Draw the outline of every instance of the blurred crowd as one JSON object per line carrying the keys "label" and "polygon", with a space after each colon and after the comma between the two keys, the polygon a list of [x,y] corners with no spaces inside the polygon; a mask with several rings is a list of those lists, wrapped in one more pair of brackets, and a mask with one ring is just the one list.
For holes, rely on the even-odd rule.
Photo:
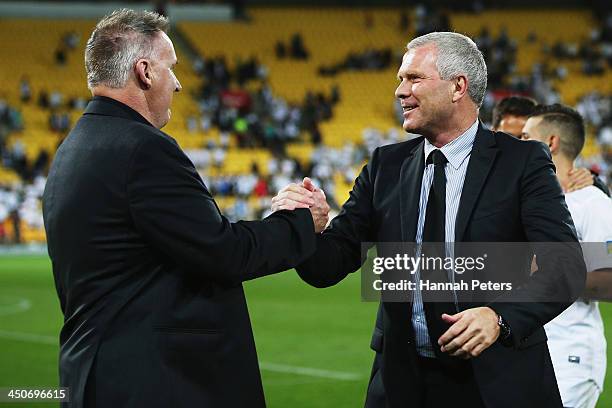
{"label": "blurred crowd", "polygon": [[306,176],[310,177],[316,185],[326,192],[329,204],[337,211],[341,204],[335,196],[336,182],[335,176],[339,175],[343,183],[352,184],[359,171],[376,147],[405,140],[406,136],[396,128],[389,129],[387,133],[368,128],[363,130],[362,143],[356,144],[348,143],[339,149],[320,144],[312,152],[307,163],[303,164],[297,158],[284,154],[275,154],[268,161],[264,173],[254,162],[249,173],[238,175],[210,177],[207,170],[211,164],[205,149],[187,150],[186,153],[191,159],[214,196],[221,199],[228,197],[234,198],[233,204],[226,210],[226,215],[232,220],[259,218],[268,214],[271,196],[291,182],[300,182]]}
{"label": "blurred crowd", "polygon": [[[362,143],[335,148],[324,145],[320,124],[333,118],[334,107],[341,101],[341,88],[333,85],[327,93],[306,92],[299,103],[292,103],[274,94],[268,82],[269,70],[255,57],[228,62],[224,56],[197,56],[193,61],[193,69],[203,83],[194,96],[194,112],[184,119],[188,132],[208,134],[212,129],[218,137],[203,140],[202,147],[186,151],[214,196],[224,203],[224,212],[231,220],[259,218],[268,214],[271,196],[290,182],[298,182],[307,175],[326,192],[330,205],[337,210],[343,198],[336,196],[338,184],[351,185],[362,166],[376,147],[409,138],[400,129],[402,114],[399,104],[395,103],[398,126],[385,132],[375,129],[363,129]],[[536,34],[530,34],[527,39],[512,38],[504,28],[495,36],[485,27],[474,39],[485,56],[489,72],[489,88],[481,112],[482,121],[490,126],[493,107],[500,98],[509,94],[529,95],[542,104],[560,102],[560,96],[553,81],[569,79],[564,63],[579,61],[583,75],[599,75],[612,68],[612,14],[601,14],[599,26],[594,27],[589,38],[580,43],[559,42],[543,45],[541,63],[534,64],[528,76],[517,72],[517,52],[519,41],[537,42]],[[22,220],[34,229],[42,227],[40,202],[51,153],[42,150],[35,160],[28,162],[24,142],[17,138],[9,146],[6,142],[11,133],[23,131],[26,125],[19,110],[11,106],[0,97],[0,156],[3,167],[15,170],[23,181],[10,186],[0,186],[0,242],[20,242]],[[582,96],[575,107],[582,114],[602,153],[581,159],[580,166],[589,167],[610,184],[612,156],[612,95],[595,90]],[[69,97],[56,90],[34,89],[25,75],[19,83],[19,95],[23,104],[36,103],[49,113],[48,127],[58,134],[58,145],[71,127],[70,111],[84,109],[86,100],[76,97]],[[367,49],[341,55],[339,60],[319,68],[319,75],[333,76],[352,70],[380,70],[399,63],[391,48]],[[398,29],[403,32],[413,29],[416,35],[451,29],[447,11],[420,4],[415,6],[414,18],[410,19],[407,12],[398,13]],[[267,149],[270,158],[262,169],[253,159],[248,173],[237,175],[219,175],[226,163],[228,152],[234,146],[243,149]],[[311,53],[300,33],[293,33],[287,40],[281,39],[273,46],[277,58],[308,59]],[[64,35],[54,54],[57,65],[64,64],[81,40],[76,33],[70,32]],[[287,145],[306,143],[314,145],[310,157],[292,157],[288,152]],[[482,7],[478,1],[466,4],[467,9],[478,12]],[[365,12],[365,30],[375,23]]]}
{"label": "blurred crowd", "polygon": [[289,58],[299,60],[307,60],[309,57],[309,53],[304,43],[303,38],[300,33],[294,33],[291,37],[290,41],[286,43],[280,40],[276,42],[275,49],[276,57],[279,59]]}
{"label": "blurred crowd", "polygon": [[[285,144],[298,141],[303,133],[307,134],[310,141],[315,144],[321,143],[319,124],[333,118],[333,108],[340,100],[340,92],[337,86],[331,87],[329,94],[307,92],[300,104],[290,103],[279,97],[274,95],[267,81],[268,69],[253,57],[246,61],[236,60],[234,70],[230,69],[224,57],[205,59],[199,56],[194,65],[195,72],[203,79],[203,85],[196,97],[198,113],[187,118],[187,128],[193,132],[201,130],[205,132],[214,127],[220,131],[221,135],[218,145],[206,146],[212,149],[220,147],[225,150],[229,145],[229,137],[234,137],[240,147],[266,147],[276,152],[283,151]],[[245,87],[250,81],[256,86]],[[248,91],[255,87],[256,91]]]}
{"label": "blurred crowd", "polygon": [[0,243],[22,243],[22,221],[31,229],[43,229],[43,220],[40,202],[44,189],[46,177],[42,176],[38,176],[30,183],[20,183],[9,187],[0,185]]}
{"label": "blurred crowd", "polygon": [[333,64],[319,67],[319,74],[323,76],[334,76],[345,71],[375,71],[387,69],[393,63],[393,54],[391,48],[384,48],[380,49],[367,49],[362,52],[351,52],[340,62]]}
{"label": "blurred crowd", "polygon": [[[14,170],[23,181],[30,182],[38,176],[46,174],[49,165],[52,152],[42,149],[33,160],[29,160],[26,151],[27,147],[22,139],[18,137],[9,145],[8,141],[11,134],[19,134],[27,129],[20,109],[9,105],[5,100],[0,98],[0,163],[3,167]],[[53,91],[49,93],[44,89],[39,90],[36,102],[32,99],[34,93],[27,77],[23,76],[19,84],[19,92],[21,104],[26,105],[34,103],[48,113],[48,126],[57,136],[57,147],[71,128],[70,112],[74,110],[83,110],[87,101],[81,97],[73,97],[66,101],[64,95],[58,91]]]}

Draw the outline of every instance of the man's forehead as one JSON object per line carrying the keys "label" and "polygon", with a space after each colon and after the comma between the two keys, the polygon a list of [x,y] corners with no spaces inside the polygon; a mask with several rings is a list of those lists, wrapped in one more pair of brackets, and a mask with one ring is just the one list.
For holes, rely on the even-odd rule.
{"label": "man's forehead", "polygon": [[532,117],[528,118],[523,127],[523,131],[530,134],[531,136],[535,136],[534,132],[538,127],[540,123],[542,118],[540,117]]}
{"label": "man's forehead", "polygon": [[536,126],[540,123],[542,118],[537,116],[535,117],[531,117],[527,118],[525,125],[526,126],[532,127],[532,128]]}
{"label": "man's forehead", "polygon": [[168,35],[164,32],[160,32],[155,40],[155,45],[158,50],[160,56],[166,56],[174,60],[176,60],[175,50],[172,42]]}
{"label": "man's forehead", "polygon": [[428,43],[415,47],[408,48],[405,54],[404,53],[404,58],[408,58],[410,56],[420,56],[424,57],[428,55],[437,55],[438,48],[437,48],[436,44],[432,43]]}
{"label": "man's forehead", "polygon": [[425,44],[425,45],[408,49],[402,58],[402,63],[400,67],[399,71],[404,71],[409,70],[410,66],[414,63],[425,63],[430,62],[435,65],[437,54],[437,47],[433,44]]}
{"label": "man's forehead", "polygon": [[518,124],[522,124],[524,125],[529,118],[529,117],[525,116],[510,114],[506,114],[502,116],[501,122],[507,123]]}

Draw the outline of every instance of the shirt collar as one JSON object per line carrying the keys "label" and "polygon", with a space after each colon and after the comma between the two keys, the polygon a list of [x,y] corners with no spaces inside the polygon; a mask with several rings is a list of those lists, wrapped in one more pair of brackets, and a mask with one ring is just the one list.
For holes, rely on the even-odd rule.
{"label": "shirt collar", "polygon": [[85,110],[84,114],[94,114],[110,116],[121,117],[133,120],[150,126],[154,126],[139,113],[129,106],[117,100],[104,96],[97,95],[92,98]]}
{"label": "shirt collar", "polygon": [[[440,148],[440,149],[445,156],[452,167],[456,170],[460,167],[463,162],[469,155],[472,149],[476,134],[478,130],[479,121],[477,119],[465,132],[450,142]],[[430,153],[438,148],[425,139],[424,151],[425,162]]]}

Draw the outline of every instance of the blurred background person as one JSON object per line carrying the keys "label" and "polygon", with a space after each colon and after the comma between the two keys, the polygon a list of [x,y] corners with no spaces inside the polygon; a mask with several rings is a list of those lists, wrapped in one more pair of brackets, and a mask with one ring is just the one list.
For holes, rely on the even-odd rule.
{"label": "blurred background person", "polygon": [[538,103],[533,98],[518,96],[511,96],[502,99],[496,104],[493,110],[492,130],[505,132],[518,138],[522,138],[522,130],[528,118],[534,111]]}

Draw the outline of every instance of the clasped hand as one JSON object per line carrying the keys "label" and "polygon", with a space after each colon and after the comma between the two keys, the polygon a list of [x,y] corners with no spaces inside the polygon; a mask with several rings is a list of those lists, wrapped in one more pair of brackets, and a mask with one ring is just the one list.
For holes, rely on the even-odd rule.
{"label": "clasped hand", "polygon": [[319,233],[324,230],[329,220],[329,214],[330,208],[326,201],[325,193],[320,189],[315,187],[310,178],[306,177],[301,184],[292,183],[281,189],[277,195],[272,200],[271,210],[274,212],[281,210],[294,210],[298,208],[308,208],[312,215],[316,233]]}

